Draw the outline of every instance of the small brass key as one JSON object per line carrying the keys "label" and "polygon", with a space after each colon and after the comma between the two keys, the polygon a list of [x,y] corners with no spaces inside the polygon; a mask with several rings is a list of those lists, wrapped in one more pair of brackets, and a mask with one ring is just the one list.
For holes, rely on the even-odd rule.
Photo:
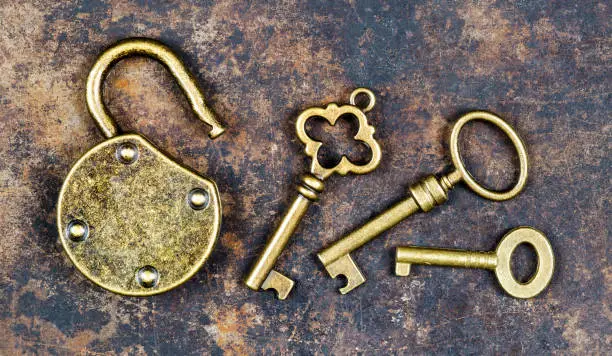
{"label": "small brass key", "polygon": [[[554,267],[554,257],[551,245],[542,232],[530,227],[519,227],[510,231],[502,239],[494,252],[473,252],[469,251],[418,247],[397,247],[396,252],[395,274],[399,276],[409,276],[411,264],[416,264],[470,268],[479,268],[493,270],[501,286],[507,293],[516,298],[532,298],[542,292],[547,286],[552,278]],[[529,281],[525,283],[518,282],[514,277],[511,270],[511,256],[516,247],[524,242],[533,246],[537,254],[538,262],[536,271]]]}
{"label": "small brass key", "polygon": [[[434,176],[430,176],[409,188],[410,196],[396,204],[367,223],[318,253],[318,257],[332,278],[343,275],[347,278],[347,285],[339,289],[342,294],[346,294],[358,286],[364,283],[366,279],[351,257],[350,253],[413,214],[420,211],[427,212],[448,200],[447,192],[458,183],[462,181],[477,194],[485,198],[496,201],[502,201],[515,197],[523,188],[527,179],[528,160],[525,146],[518,135],[511,126],[494,114],[482,111],[476,111],[464,115],[454,124],[450,139],[450,151],[455,171],[443,176],[439,179]],[[479,184],[475,180],[465,167],[459,151],[459,134],[463,126],[471,120],[482,120],[492,123],[503,131],[511,140],[518,154],[520,165],[520,172],[517,183],[509,190],[502,192],[488,190]]]}
{"label": "small brass key", "polygon": [[[272,269],[291,236],[297,228],[300,221],[306,212],[311,202],[316,201],[324,188],[323,181],[334,173],[345,175],[349,173],[362,174],[369,173],[377,167],[381,158],[381,148],[373,137],[375,128],[369,125],[365,114],[375,106],[375,96],[369,89],[359,88],[352,92],[349,105],[338,106],[334,103],[328,104],[326,108],[315,107],[307,109],[298,116],[296,123],[296,132],[298,137],[305,145],[305,152],[312,160],[309,174],[301,176],[301,184],[297,186],[298,194],[274,234],[268,241],[266,246],[248,275],[245,282],[252,290],[267,289],[275,289],[280,300],[285,299],[293,287],[294,281]],[[319,162],[317,156],[322,143],[314,140],[306,133],[305,124],[308,119],[316,117],[323,117],[333,126],[340,117],[347,114],[352,115],[358,120],[359,127],[354,139],[362,142],[369,146],[372,153],[370,161],[364,165],[355,165],[344,155],[338,164],[331,168],[325,168]],[[355,99],[360,93],[368,96],[369,101],[366,107],[362,109],[356,106]]]}

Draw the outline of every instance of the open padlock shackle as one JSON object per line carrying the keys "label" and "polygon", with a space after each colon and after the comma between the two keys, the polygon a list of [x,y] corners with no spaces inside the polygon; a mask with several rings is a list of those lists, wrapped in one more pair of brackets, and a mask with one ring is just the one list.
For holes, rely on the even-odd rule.
{"label": "open padlock shackle", "polygon": [[104,105],[102,94],[102,85],[107,73],[114,64],[126,57],[136,55],[142,55],[154,58],[166,66],[178,83],[187,97],[193,110],[199,119],[212,127],[209,136],[212,140],[222,134],[225,129],[216,119],[214,114],[206,105],[201,91],[185,66],[172,50],[158,41],[142,38],[131,38],[119,42],[105,50],[96,61],[88,76],[86,92],[87,104],[89,111],[105,137],[110,138],[119,134],[120,130]]}

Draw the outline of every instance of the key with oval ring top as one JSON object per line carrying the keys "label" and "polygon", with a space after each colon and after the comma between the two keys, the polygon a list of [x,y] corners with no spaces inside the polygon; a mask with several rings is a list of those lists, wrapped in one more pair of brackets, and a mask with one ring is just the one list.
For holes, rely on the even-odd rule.
{"label": "key with oval ring top", "polygon": [[[542,232],[530,227],[518,227],[507,233],[499,243],[495,251],[489,252],[477,252],[458,250],[418,247],[396,247],[396,258],[395,273],[399,276],[409,276],[411,264],[472,268],[479,268],[493,270],[502,288],[513,297],[522,299],[535,297],[547,287],[552,277],[554,268],[554,256],[550,243]],[[514,278],[511,268],[511,256],[516,247],[523,243],[530,244],[535,249],[538,261],[537,268],[530,280],[525,283],[520,283]]]}
{"label": "key with oval ring top", "polygon": [[[413,214],[420,211],[427,212],[448,200],[447,192],[462,180],[472,191],[485,198],[496,201],[503,201],[515,197],[525,186],[527,179],[528,158],[524,144],[512,127],[499,117],[491,113],[482,111],[475,111],[462,116],[455,124],[452,130],[450,140],[450,153],[455,170],[451,173],[438,178],[432,175],[409,187],[410,196],[396,204],[365,224],[318,253],[318,257],[332,278],[342,275],[347,279],[347,284],[338,290],[344,295],[365,282],[365,277],[351,257],[351,253],[379,235]],[[459,133],[465,124],[474,120],[481,120],[491,123],[499,128],[509,137],[518,153],[520,172],[516,184],[509,190],[500,192],[488,190],[479,184],[466,169],[461,157],[459,149]]]}
{"label": "key with oval ring top", "polygon": [[[335,173],[343,176],[349,173],[360,174],[369,173],[377,167],[381,158],[381,149],[373,136],[375,131],[374,127],[369,125],[365,113],[369,112],[375,105],[375,96],[369,89],[359,88],[352,92],[350,99],[350,105],[339,106],[334,103],[330,103],[324,108],[316,107],[307,109],[298,116],[296,123],[296,132],[298,137],[305,145],[305,153],[312,159],[309,173],[302,176],[300,185],[297,186],[298,195],[294,200],[275,232],[268,241],[265,248],[252,268],[245,281],[248,287],[254,290],[265,289],[275,289],[280,300],[285,299],[293,287],[294,281],[273,269],[274,265],[305,214],[311,202],[316,201],[324,188],[324,180]],[[354,139],[363,142],[370,148],[372,155],[369,163],[362,165],[355,165],[344,155],[338,164],[331,168],[324,168],[318,160],[317,156],[322,143],[309,137],[305,128],[306,121],[311,118],[320,117],[326,119],[329,124],[333,126],[339,118],[346,114],[350,114],[356,117],[359,127]],[[369,101],[366,107],[362,109],[356,106],[355,99],[360,93],[368,96]]]}

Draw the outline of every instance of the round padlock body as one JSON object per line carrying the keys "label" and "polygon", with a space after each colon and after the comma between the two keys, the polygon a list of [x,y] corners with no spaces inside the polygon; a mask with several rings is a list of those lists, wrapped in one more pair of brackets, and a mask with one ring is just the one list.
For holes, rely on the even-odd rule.
{"label": "round padlock body", "polygon": [[71,260],[84,275],[98,285],[116,293],[135,296],[144,296],[162,293],[183,283],[197,272],[209,256],[219,233],[221,221],[221,202],[215,183],[174,162],[141,136],[133,133],[112,138],[92,148],[74,165],[65,181],[60,194],[58,206],[58,227],[62,244]]}

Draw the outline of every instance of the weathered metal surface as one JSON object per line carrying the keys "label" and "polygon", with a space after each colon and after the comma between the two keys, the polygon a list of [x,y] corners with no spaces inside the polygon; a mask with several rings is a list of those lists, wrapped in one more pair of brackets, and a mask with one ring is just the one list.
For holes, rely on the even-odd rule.
{"label": "weathered metal surface", "polygon": [[[97,284],[113,292],[136,296],[158,294],[176,287],[194,275],[209,257],[219,233],[221,221],[221,207],[219,194],[215,183],[175,163],[139,135],[132,134],[113,137],[94,147],[75,163],[63,184],[57,205],[59,238],[66,252],[79,271]],[[69,236],[69,226],[75,220],[86,223],[90,231],[87,238],[74,239]],[[189,194],[197,189],[204,191],[209,201],[205,209],[194,209],[190,203]],[[128,164],[121,162],[117,157],[122,146],[131,145],[138,153],[134,161]],[[143,283],[142,279],[137,277],[137,271],[152,268],[153,277],[149,283]]]}
{"label": "weathered metal surface", "polygon": [[[610,353],[610,269],[608,265],[610,142],[610,7],[605,1],[588,3],[532,1],[515,4],[488,1],[444,3],[290,1],[272,5],[265,1],[239,3],[222,1],[207,4],[101,1],[91,2],[4,1],[0,7],[0,193],[0,353],[142,353],[299,352],[320,353],[379,352],[498,352]],[[129,35],[158,38],[180,53],[228,131],[214,142],[205,137],[177,85],[163,67],[150,59],[123,60],[110,74],[105,91],[108,106],[123,128],[141,132],[172,156],[217,182],[223,203],[223,224],[219,242],[204,268],[183,286],[162,295],[143,299],[116,295],[93,285],[78,272],[61,249],[55,223],[55,211],[60,185],[74,161],[102,139],[86,109],[84,80],[100,50]],[[501,203],[488,202],[459,187],[447,205],[404,222],[356,254],[369,282],[343,297],[315,259],[316,252],[402,197],[409,184],[447,163],[447,130],[460,114],[473,109],[488,109],[506,119],[524,139],[530,155],[530,177],[525,191],[515,199]],[[371,88],[379,100],[368,116],[384,154],[379,168],[367,176],[329,179],[326,188],[335,194],[314,205],[277,265],[297,279],[296,287],[286,302],[246,288],[241,281],[289,201],[293,179],[307,163],[293,129],[297,114],[306,108],[342,99],[358,86]],[[557,266],[551,285],[536,299],[525,301],[506,296],[490,273],[474,269],[453,273],[446,269],[414,267],[413,277],[393,277],[393,251],[396,246],[413,244],[490,251],[505,232],[518,225],[532,225],[545,233],[554,248]],[[470,168],[496,188],[511,183],[512,146],[497,144],[498,132],[475,124],[465,133],[479,144],[468,147]],[[530,262],[522,253],[517,260],[526,269]]]}

